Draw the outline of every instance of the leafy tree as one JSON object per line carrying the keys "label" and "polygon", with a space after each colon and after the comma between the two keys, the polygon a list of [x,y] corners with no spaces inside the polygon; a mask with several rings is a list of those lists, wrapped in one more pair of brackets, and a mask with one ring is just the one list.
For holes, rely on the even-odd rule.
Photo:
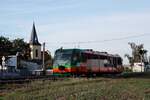
{"label": "leafy tree", "polygon": [[18,52],[20,52],[21,55],[23,59],[28,59],[30,55],[30,51],[29,44],[24,41],[24,39],[16,38],[18,39],[14,39],[12,42],[13,50],[12,48],[12,53],[15,54]]}
{"label": "leafy tree", "polygon": [[125,54],[125,57],[127,57],[131,66],[134,66],[132,65],[136,62],[141,62],[141,61],[146,64],[147,62],[148,64],[147,52],[148,51],[144,49],[144,45],[143,44],[137,45],[136,44],[132,42],[133,43],[128,43],[130,46],[132,50],[132,56],[129,56],[129,54]]}
{"label": "leafy tree", "polygon": [[14,39],[12,42],[12,48],[13,46],[12,51],[12,53],[20,52],[24,52],[27,48],[27,44],[28,45],[25,41],[24,43],[24,39],[16,38],[18,39]]}
{"label": "leafy tree", "polygon": [[10,54],[10,51],[12,47],[12,42],[9,40],[10,39],[2,36],[0,36],[0,55],[5,55]]}
{"label": "leafy tree", "polygon": [[29,55],[29,50],[30,52],[29,46],[30,45],[23,40],[25,39],[22,39],[18,38],[11,41],[9,40],[10,39],[3,36],[0,36],[0,57],[3,56],[14,55],[18,52],[21,52],[19,53],[23,56],[21,57],[27,58]]}
{"label": "leafy tree", "polygon": [[134,61],[133,57],[129,56],[129,54],[125,54],[124,56],[128,58],[130,65],[133,66],[134,62]]}

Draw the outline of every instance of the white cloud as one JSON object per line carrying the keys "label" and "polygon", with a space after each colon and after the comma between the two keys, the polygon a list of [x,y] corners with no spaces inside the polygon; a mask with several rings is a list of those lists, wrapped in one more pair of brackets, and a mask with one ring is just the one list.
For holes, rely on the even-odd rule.
{"label": "white cloud", "polygon": [[[65,19],[64,18],[64,22],[59,22],[51,24],[41,25],[38,26],[39,34],[41,41],[46,41],[47,43],[47,48],[53,51],[57,49],[62,46],[66,48],[72,48],[76,46],[76,48],[78,44],[69,44],[71,45],[60,44],[58,43],[65,42],[71,42],[88,41],[103,40],[107,39],[123,37],[130,36],[143,33],[150,33],[149,27],[150,25],[150,13],[148,12],[143,12],[141,13],[119,13],[107,16],[86,16],[78,18],[74,17],[75,18]],[[115,41],[102,43],[88,44],[80,44],[81,49],[82,48],[92,48],[96,50],[104,50],[108,51],[112,53],[119,53],[123,57],[125,53],[130,53],[130,47],[128,46],[128,42],[145,43],[145,48],[146,48],[150,49],[150,47],[148,44],[148,37],[142,37],[138,39],[138,38],[119,41]],[[125,60],[126,64],[127,60]]]}
{"label": "white cloud", "polygon": [[[73,41],[79,41],[85,40],[85,41],[90,38],[90,40],[100,40],[117,37],[118,35],[122,35],[123,36],[135,34],[146,33],[150,32],[149,30],[150,22],[150,13],[138,13],[134,14],[130,13],[132,14],[118,14],[107,16],[99,16],[87,17],[85,16],[81,18],[77,18],[65,19],[64,22],[59,23],[59,22],[52,24],[42,25],[38,26],[39,28],[40,33],[44,33],[45,34],[41,37],[44,37],[44,35],[48,35],[54,37],[58,37],[58,35],[62,35],[61,40],[68,42]],[[67,39],[69,40],[64,39],[68,36],[69,37],[77,37],[74,39]],[[107,38],[106,36],[107,34]]]}
{"label": "white cloud", "polygon": [[[24,37],[27,42],[29,39],[32,26],[32,21],[34,20],[35,21],[39,39],[41,42],[46,41],[47,43],[47,48],[53,51],[57,49],[61,46],[63,46],[67,48],[77,47],[78,44],[68,45],[60,44],[57,42],[70,42],[89,41],[102,40],[121,37],[129,36],[137,34],[146,33],[150,33],[149,27],[150,25],[150,15],[149,10],[148,10],[144,12],[132,12],[128,11],[128,13],[120,12],[116,13],[100,14],[102,13],[88,14],[84,14],[81,16],[78,14],[74,16],[72,15],[74,12],[69,12],[72,14],[67,14],[69,15],[65,17],[64,16],[60,14],[56,15],[56,19],[54,15],[53,15],[56,10],[56,13],[61,13],[61,9],[66,8],[65,11],[74,7],[79,9],[84,4],[79,3],[80,7],[78,7],[78,3],[72,3],[72,2],[65,4],[60,4],[56,6],[54,5],[58,3],[53,2],[52,7],[46,6],[44,5],[46,4],[41,4],[40,7],[36,6],[34,6],[36,8],[31,9],[30,8],[32,8],[32,3],[30,6],[29,3],[22,5],[25,7],[29,4],[29,8],[24,8],[20,7],[22,6],[17,6],[22,9],[14,8],[10,9],[5,9],[7,12],[2,14],[3,20],[1,20],[1,24],[0,25],[2,30],[0,30],[2,33],[6,28],[9,24],[9,28],[5,31],[24,33],[24,35],[20,35],[20,36]],[[135,43],[139,43],[141,42],[145,44],[145,48],[148,48],[150,51],[149,41],[148,37],[143,37],[139,39],[134,39],[119,41],[115,41],[103,43],[91,44],[80,44],[81,49],[82,48],[92,48],[96,50],[104,50],[108,51],[112,53],[118,53],[122,55],[122,57],[125,53],[129,53],[130,49],[127,43],[130,41],[137,42]],[[36,7],[39,7],[37,11]],[[38,3],[40,4],[40,0]],[[33,13],[33,15],[31,14],[29,13]],[[78,12],[81,13],[83,12]],[[45,15],[40,15],[43,14]],[[15,17],[18,16],[20,17]],[[26,17],[21,17],[24,16]]]}

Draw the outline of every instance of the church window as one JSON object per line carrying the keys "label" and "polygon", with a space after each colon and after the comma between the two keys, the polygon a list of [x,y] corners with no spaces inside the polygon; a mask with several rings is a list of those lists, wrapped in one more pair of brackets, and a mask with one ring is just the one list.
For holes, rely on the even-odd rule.
{"label": "church window", "polygon": [[36,49],[35,53],[36,51],[36,57],[38,57],[38,50]]}

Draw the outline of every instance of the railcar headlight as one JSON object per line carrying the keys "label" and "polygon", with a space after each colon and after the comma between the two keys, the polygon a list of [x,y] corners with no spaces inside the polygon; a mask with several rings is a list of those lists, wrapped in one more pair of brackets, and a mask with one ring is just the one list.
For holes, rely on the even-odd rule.
{"label": "railcar headlight", "polygon": [[59,70],[65,70],[65,66],[59,66]]}

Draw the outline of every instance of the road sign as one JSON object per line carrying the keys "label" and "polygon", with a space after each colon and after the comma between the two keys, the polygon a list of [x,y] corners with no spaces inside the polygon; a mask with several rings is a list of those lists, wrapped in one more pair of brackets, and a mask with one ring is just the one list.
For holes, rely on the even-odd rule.
{"label": "road sign", "polygon": [[3,61],[5,61],[5,57],[3,55],[2,60]]}

